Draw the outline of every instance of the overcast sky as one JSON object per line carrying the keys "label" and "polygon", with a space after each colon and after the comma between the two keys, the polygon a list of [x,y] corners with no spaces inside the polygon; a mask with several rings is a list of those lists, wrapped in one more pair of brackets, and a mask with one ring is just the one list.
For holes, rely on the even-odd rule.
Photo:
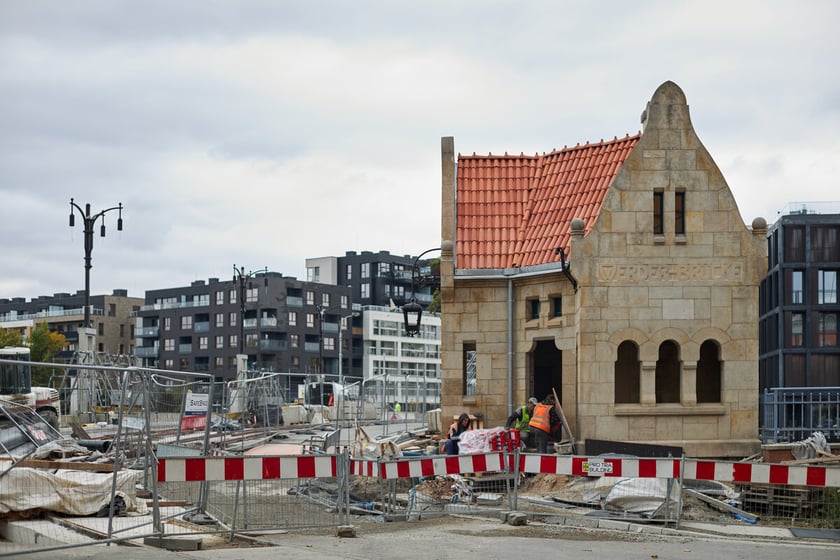
{"label": "overcast sky", "polygon": [[695,130],[723,172],[747,224],[760,215],[772,223],[789,202],[840,200],[840,74],[838,70],[840,3],[832,1],[541,1],[239,1],[0,0],[0,297],[32,297],[84,289],[82,221],[69,228],[70,197],[96,212],[123,203],[124,232],[116,231],[117,212],[105,214],[106,238],[94,237],[91,292],[99,295],[119,287],[140,298],[146,290],[179,286],[210,277],[231,278],[234,263],[252,271],[263,267],[305,280],[305,259],[366,250],[415,255],[440,244],[440,137],[454,135],[456,153],[535,153],[638,132],[640,115],[655,89],[667,79],[678,83],[687,97]]}

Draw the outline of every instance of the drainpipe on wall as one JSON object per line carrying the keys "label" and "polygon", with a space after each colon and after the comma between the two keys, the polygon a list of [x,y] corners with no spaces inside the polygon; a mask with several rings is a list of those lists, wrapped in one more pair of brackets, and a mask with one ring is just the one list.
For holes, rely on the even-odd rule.
{"label": "drainpipe on wall", "polygon": [[513,322],[514,318],[513,313],[514,309],[513,294],[513,279],[508,277],[508,380],[508,415],[512,414],[514,408],[513,397],[513,336]]}

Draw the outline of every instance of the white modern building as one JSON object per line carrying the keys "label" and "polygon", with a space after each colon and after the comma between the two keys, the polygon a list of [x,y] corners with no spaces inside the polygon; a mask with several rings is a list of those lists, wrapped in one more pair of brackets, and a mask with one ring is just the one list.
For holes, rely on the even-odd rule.
{"label": "white modern building", "polygon": [[362,306],[363,351],[363,365],[364,391],[367,399],[380,401],[392,406],[399,402],[403,411],[416,410],[423,411],[438,407],[440,402],[441,338],[441,322],[439,314],[423,312],[420,333],[414,337],[406,336],[403,313],[398,309],[376,306]]}

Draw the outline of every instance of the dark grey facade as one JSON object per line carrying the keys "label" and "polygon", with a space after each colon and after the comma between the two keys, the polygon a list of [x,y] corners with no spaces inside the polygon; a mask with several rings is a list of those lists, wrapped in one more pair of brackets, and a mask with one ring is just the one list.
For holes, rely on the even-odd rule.
{"label": "dark grey facade", "polygon": [[435,293],[440,287],[439,259],[419,259],[408,255],[402,256],[392,255],[386,251],[376,253],[364,251],[359,254],[352,251],[337,259],[337,268],[338,284],[352,288],[353,301],[363,306],[379,306],[388,307],[393,304],[400,307],[413,299],[425,309],[432,301]]}
{"label": "dark grey facade", "polygon": [[[409,255],[394,255],[387,251],[364,251],[360,253],[349,251],[342,257],[325,257],[311,260],[313,267],[307,265],[309,278],[318,277],[320,282],[345,286],[351,290],[351,297],[355,308],[372,307],[399,308],[413,299],[425,309],[432,302],[435,291],[440,288],[440,277],[438,259],[422,259]],[[363,319],[358,315],[347,321],[353,333],[349,348],[345,346],[343,359],[345,371],[362,372],[364,356],[362,329]],[[325,269],[334,269],[334,275],[315,270],[315,266],[328,264]]]}
{"label": "dark grey facade", "polygon": [[[241,352],[247,355],[249,367],[261,371],[337,374],[340,344],[349,342],[349,332],[340,328],[340,318],[351,314],[350,288],[303,281],[277,273],[258,273],[242,282],[232,280],[224,281],[215,278],[193,282],[190,286],[147,291],[144,306],[138,311],[136,354],[145,365],[168,369],[211,373],[219,380],[228,380],[236,377],[235,355]],[[345,375],[351,376],[353,372],[345,370]]]}
{"label": "dark grey facade", "polygon": [[840,387],[840,349],[838,345],[837,324],[840,308],[837,295],[837,278],[840,273],[840,213],[815,213],[813,208],[804,207],[781,216],[768,232],[768,271],[760,287],[759,389],[802,387]]}

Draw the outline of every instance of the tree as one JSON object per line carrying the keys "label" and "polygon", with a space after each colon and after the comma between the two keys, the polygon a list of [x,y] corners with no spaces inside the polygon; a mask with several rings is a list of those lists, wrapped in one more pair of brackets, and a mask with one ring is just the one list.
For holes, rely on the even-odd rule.
{"label": "tree", "polygon": [[21,332],[17,330],[11,329],[0,328],[0,347],[4,347],[8,346],[15,347],[20,347],[24,346]]}
{"label": "tree", "polygon": [[432,299],[426,310],[431,313],[440,312],[441,303],[441,299],[440,290],[436,289],[433,294]]}
{"label": "tree", "polygon": [[[34,362],[51,362],[55,356],[66,344],[66,340],[63,334],[51,332],[46,323],[39,323],[33,330],[31,334],[29,343],[30,351],[30,360]],[[49,382],[51,372],[50,368],[42,367],[32,367],[32,383],[36,386],[47,386]]]}

